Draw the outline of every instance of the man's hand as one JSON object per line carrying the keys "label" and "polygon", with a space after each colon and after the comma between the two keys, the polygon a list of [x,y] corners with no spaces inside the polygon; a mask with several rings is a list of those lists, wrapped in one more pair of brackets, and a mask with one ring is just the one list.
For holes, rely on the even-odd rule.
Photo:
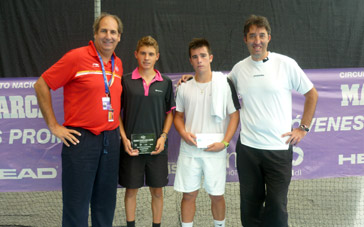
{"label": "man's hand", "polygon": [[75,130],[71,129],[69,129],[61,125],[57,124],[55,126],[51,127],[50,128],[51,132],[57,137],[60,138],[63,143],[68,147],[71,145],[68,143],[75,145],[79,143],[79,140],[73,135],[81,136],[81,133]]}
{"label": "man's hand", "polygon": [[193,75],[189,74],[186,74],[182,75],[181,79],[177,82],[177,86],[178,86],[182,83],[186,82],[192,78],[193,78]]}
{"label": "man's hand", "polygon": [[303,138],[307,133],[307,132],[299,128],[294,128],[293,131],[286,133],[282,135],[282,138],[288,136],[289,137],[286,142],[286,144],[295,145],[297,145]]}
{"label": "man's hand", "polygon": [[129,139],[124,139],[123,142],[125,152],[129,154],[131,156],[138,156],[139,154],[139,150],[137,149],[133,149],[131,145],[131,143]]}
{"label": "man's hand", "polygon": [[223,150],[225,147],[225,145],[221,142],[218,142],[208,145],[207,149],[204,150],[206,151],[215,152],[219,152]]}
{"label": "man's hand", "polygon": [[43,78],[41,76],[34,85],[34,87],[37,97],[38,103],[44,119],[52,134],[61,139],[61,140],[68,148],[71,144],[76,145],[80,141],[74,136],[76,135],[81,136],[81,133],[75,130],[66,128],[58,123],[55,117],[54,111],[52,106],[52,102],[50,88]]}

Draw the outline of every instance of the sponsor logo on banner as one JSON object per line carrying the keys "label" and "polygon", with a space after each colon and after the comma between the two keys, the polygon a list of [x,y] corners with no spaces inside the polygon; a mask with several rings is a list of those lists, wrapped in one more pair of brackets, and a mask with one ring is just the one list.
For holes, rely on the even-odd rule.
{"label": "sponsor logo on banner", "polygon": [[363,165],[364,163],[364,153],[360,154],[340,154],[338,157],[338,164],[341,165]]}
{"label": "sponsor logo on banner", "polygon": [[54,168],[38,168],[35,170],[28,168],[18,170],[16,169],[0,169],[0,180],[20,180],[28,178],[35,179],[53,179],[57,177],[57,170]]}

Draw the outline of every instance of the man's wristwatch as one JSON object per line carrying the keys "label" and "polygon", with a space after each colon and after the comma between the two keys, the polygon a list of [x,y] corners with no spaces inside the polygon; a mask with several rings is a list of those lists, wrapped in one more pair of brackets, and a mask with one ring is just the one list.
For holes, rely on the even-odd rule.
{"label": "man's wristwatch", "polygon": [[229,147],[229,143],[223,140],[223,141],[220,142],[223,143],[226,149],[227,148]]}
{"label": "man's wristwatch", "polygon": [[306,125],[302,124],[299,126],[300,129],[304,131],[309,132],[310,130]]}

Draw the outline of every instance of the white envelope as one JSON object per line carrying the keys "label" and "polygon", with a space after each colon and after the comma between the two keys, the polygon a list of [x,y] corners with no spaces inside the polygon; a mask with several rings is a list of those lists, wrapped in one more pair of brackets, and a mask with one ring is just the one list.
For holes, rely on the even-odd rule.
{"label": "white envelope", "polygon": [[221,142],[224,138],[224,134],[222,133],[199,133],[201,134],[196,134],[197,139],[196,137],[197,147],[200,148],[207,148],[207,146],[212,144],[216,142]]}

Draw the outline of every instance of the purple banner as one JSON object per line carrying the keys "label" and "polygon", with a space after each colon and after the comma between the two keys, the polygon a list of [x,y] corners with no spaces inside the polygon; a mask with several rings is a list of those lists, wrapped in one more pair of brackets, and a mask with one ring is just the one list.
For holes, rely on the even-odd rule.
{"label": "purple banner", "polygon": [[[319,95],[319,99],[315,116],[311,125],[311,130],[300,144],[294,148],[294,156],[292,174],[294,179],[307,179],[364,175],[364,68],[354,68],[352,69],[328,69],[304,70],[317,88]],[[0,192],[13,191],[45,191],[61,189],[61,141],[51,134],[45,123],[38,106],[34,90],[34,84],[37,78],[0,78]],[[178,133],[172,128],[169,137],[169,184],[173,185],[180,140]],[[238,136],[237,132],[228,150],[227,180],[231,182],[238,181],[236,166],[235,142]],[[303,109],[304,96],[293,92],[293,127],[298,127]],[[63,100],[62,89],[52,92],[53,104],[57,120],[63,123]],[[167,74],[176,83],[182,74]]]}
{"label": "purple banner", "polygon": [[[61,142],[57,137],[53,136],[45,123],[38,105],[34,89],[34,84],[37,78],[1,78],[0,83],[0,183],[0,191],[38,191],[59,190],[61,186]],[[63,123],[63,100],[62,89],[56,92],[52,92],[54,110],[58,121]]]}
{"label": "purple banner", "polygon": [[[293,179],[306,179],[336,177],[355,176],[364,176],[364,135],[363,131],[364,125],[364,68],[347,68],[345,69],[329,69],[305,70],[305,72],[314,84],[319,94],[319,98],[315,115],[311,125],[311,130],[300,144],[294,148],[293,175]],[[293,116],[293,127],[297,127],[302,113],[304,101],[304,96],[300,95],[294,95]]]}

